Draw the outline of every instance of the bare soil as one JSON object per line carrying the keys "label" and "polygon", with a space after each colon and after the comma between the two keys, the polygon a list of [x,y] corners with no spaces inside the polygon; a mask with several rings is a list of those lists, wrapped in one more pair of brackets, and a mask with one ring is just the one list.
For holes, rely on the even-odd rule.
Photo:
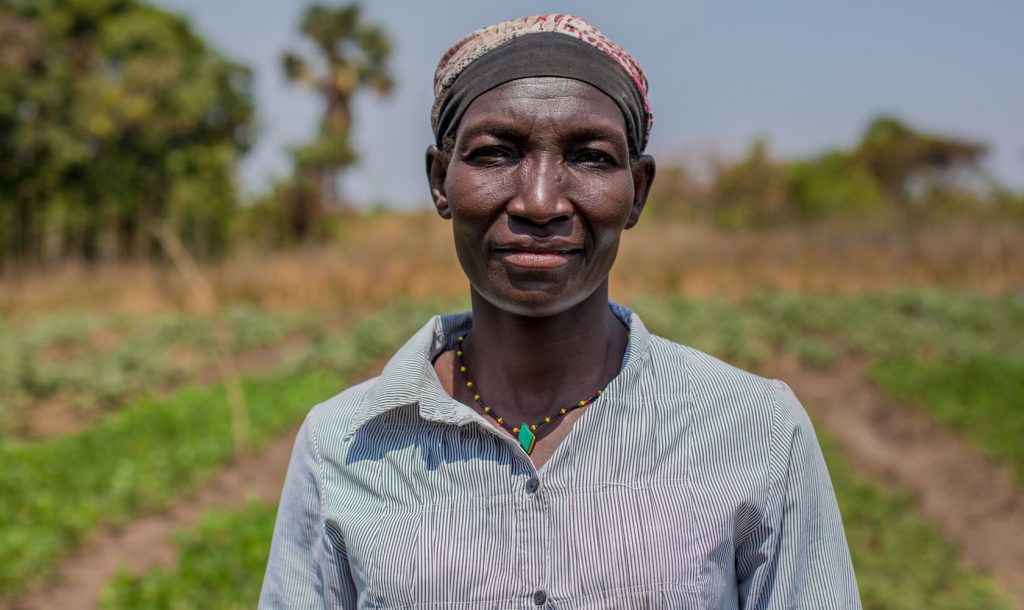
{"label": "bare soil", "polygon": [[910,491],[919,498],[919,512],[958,545],[964,565],[989,575],[1011,595],[1016,608],[1024,609],[1024,491],[1014,484],[1009,468],[986,459],[961,439],[908,405],[896,405],[864,380],[864,364],[847,360],[828,370],[813,369],[800,365],[795,358],[785,357],[766,372],[790,384],[815,422],[837,440],[851,465],[858,471]]}
{"label": "bare soil", "polygon": [[68,610],[87,610],[97,607],[102,587],[123,569],[135,574],[142,574],[155,568],[172,566],[176,558],[176,551],[169,539],[170,533],[198,522],[204,512],[211,509],[240,508],[251,498],[274,503],[279,497],[296,431],[292,430],[274,439],[260,454],[242,456],[212,479],[196,493],[180,502],[165,512],[145,516],[118,527],[109,528],[96,534],[77,552],[62,562],[55,575],[47,585],[21,598],[8,602],[8,610],[47,610],[57,608]]}
{"label": "bare soil", "polygon": [[[818,426],[829,431],[857,470],[918,494],[921,514],[933,522],[959,546],[964,563],[993,577],[1013,598],[1017,608],[1024,609],[1024,491],[1014,485],[1007,468],[991,463],[957,437],[909,407],[893,404],[864,380],[862,364],[846,360],[830,370],[810,369],[792,358],[784,358],[765,372],[789,382]],[[174,564],[176,552],[168,537],[171,532],[194,524],[207,509],[240,507],[252,496],[271,503],[277,500],[288,463],[295,430],[277,437],[261,454],[242,456],[197,492],[163,513],[147,516],[96,535],[76,554],[64,561],[47,585],[3,606],[11,610],[62,608],[73,610],[95,608],[102,587],[122,569],[138,574]]]}
{"label": "bare soil", "polygon": [[[66,610],[90,610],[97,607],[102,588],[122,570],[139,575],[161,567],[173,566],[178,555],[170,539],[170,533],[195,524],[207,510],[240,508],[253,498],[267,503],[278,502],[297,429],[293,429],[276,437],[258,454],[242,454],[195,493],[185,498],[166,511],[145,516],[119,526],[107,528],[92,536],[81,549],[63,561],[48,582],[19,598],[5,602],[0,599],[0,608],[7,610],[47,610],[55,608]],[[260,350],[244,361],[248,373],[277,361],[276,357],[257,358]],[[365,379],[378,373],[385,362],[380,362],[370,367],[359,379]]]}
{"label": "bare soil", "polygon": [[[24,408],[25,418],[18,436],[23,440],[35,442],[49,440],[78,432],[110,412],[102,409],[85,411],[70,404],[59,395],[40,400]],[[234,355],[235,365],[240,374],[257,375],[269,372],[279,364],[283,356],[308,344],[311,340],[305,335],[293,334],[274,344],[250,349]],[[212,385],[220,381],[220,370],[214,365],[200,370],[190,378],[190,385]],[[192,368],[184,360],[190,357],[198,360],[199,356],[182,351],[175,354],[182,369]],[[180,383],[157,389],[158,394],[167,394],[178,388]]]}

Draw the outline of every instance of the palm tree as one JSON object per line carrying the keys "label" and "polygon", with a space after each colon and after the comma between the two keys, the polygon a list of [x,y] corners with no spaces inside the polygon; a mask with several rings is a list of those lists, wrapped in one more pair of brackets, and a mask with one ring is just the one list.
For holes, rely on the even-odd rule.
{"label": "palm tree", "polygon": [[313,141],[295,151],[297,187],[291,205],[294,231],[303,238],[322,209],[343,209],[336,187],[336,178],[339,171],[357,159],[350,141],[352,119],[350,105],[353,96],[360,88],[367,88],[382,96],[389,95],[394,85],[386,64],[391,53],[391,42],[382,28],[364,21],[359,4],[332,7],[316,4],[307,8],[301,23],[301,32],[314,43],[322,58],[320,72],[296,53],[288,52],[282,57],[284,70],[289,80],[308,86],[321,94],[326,102],[319,133]]}

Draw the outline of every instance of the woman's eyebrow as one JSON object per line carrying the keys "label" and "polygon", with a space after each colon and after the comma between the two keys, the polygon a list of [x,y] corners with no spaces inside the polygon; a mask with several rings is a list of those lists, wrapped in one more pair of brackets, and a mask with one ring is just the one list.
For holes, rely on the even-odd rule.
{"label": "woman's eyebrow", "polygon": [[626,136],[622,129],[614,129],[590,125],[586,126],[573,127],[565,136],[574,141],[608,141],[617,144],[619,140],[624,140]]}
{"label": "woman's eyebrow", "polygon": [[479,136],[489,136],[506,140],[518,140],[524,137],[523,133],[512,126],[493,123],[480,123],[482,124],[472,125],[467,127],[460,133],[460,139],[467,139]]}

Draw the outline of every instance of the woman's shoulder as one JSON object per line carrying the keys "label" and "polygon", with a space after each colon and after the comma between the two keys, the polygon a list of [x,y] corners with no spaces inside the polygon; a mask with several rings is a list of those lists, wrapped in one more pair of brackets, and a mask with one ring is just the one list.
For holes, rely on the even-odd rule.
{"label": "woman's shoulder", "polygon": [[343,437],[349,428],[353,427],[359,418],[360,413],[365,407],[366,400],[373,390],[379,380],[378,376],[349,387],[330,398],[314,406],[307,415],[305,425],[317,436],[332,436]]}
{"label": "woman's shoulder", "polygon": [[786,383],[778,379],[768,378],[743,369],[698,349],[656,336],[652,336],[651,350],[652,369],[664,375],[672,375],[678,378],[681,394],[685,396],[691,410],[720,418],[749,420],[754,419],[766,423],[783,419],[801,419],[806,417],[802,407]]}

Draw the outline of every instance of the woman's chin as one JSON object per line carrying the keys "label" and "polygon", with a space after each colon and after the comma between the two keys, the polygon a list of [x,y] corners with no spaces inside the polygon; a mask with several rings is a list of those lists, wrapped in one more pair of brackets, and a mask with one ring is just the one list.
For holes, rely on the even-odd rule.
{"label": "woman's chin", "polygon": [[534,282],[518,282],[499,291],[489,291],[485,292],[474,289],[487,303],[497,309],[510,314],[526,317],[549,317],[565,313],[593,296],[597,292],[593,290],[585,292],[571,289],[562,284],[532,281]]}

